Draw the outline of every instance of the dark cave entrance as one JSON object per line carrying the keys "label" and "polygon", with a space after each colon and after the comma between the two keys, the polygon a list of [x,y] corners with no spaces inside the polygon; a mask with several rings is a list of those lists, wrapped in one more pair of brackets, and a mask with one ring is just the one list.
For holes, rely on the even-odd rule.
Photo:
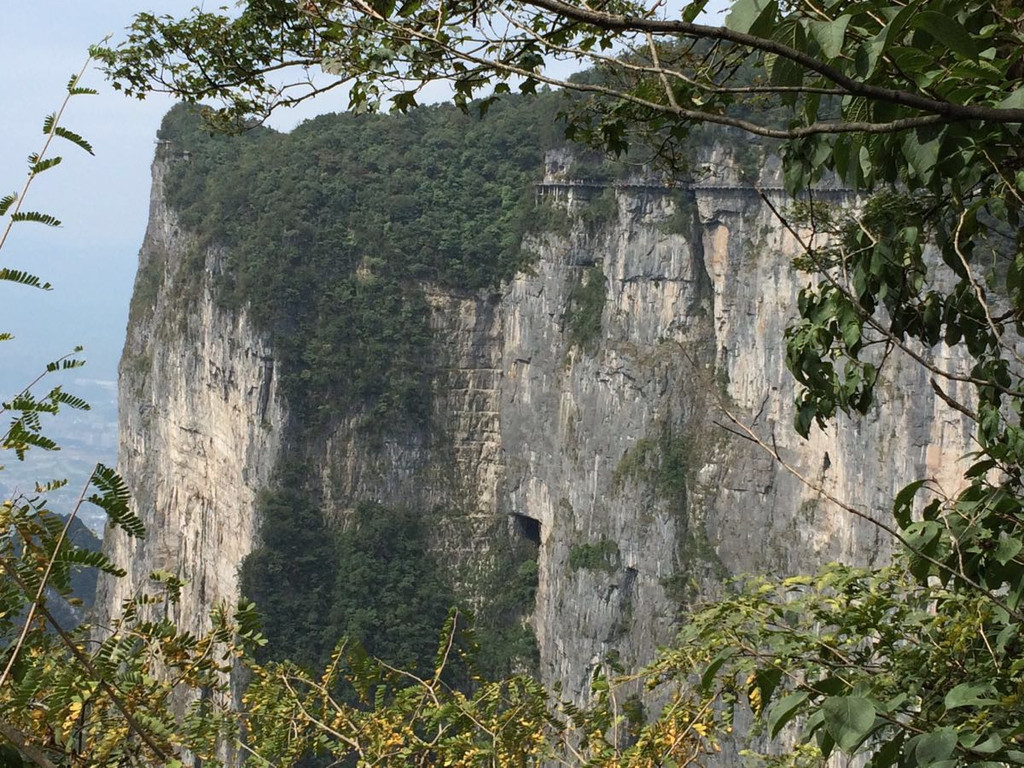
{"label": "dark cave entrance", "polygon": [[522,514],[514,513],[510,515],[512,531],[515,538],[519,541],[529,542],[539,549],[541,541],[541,525],[540,521]]}

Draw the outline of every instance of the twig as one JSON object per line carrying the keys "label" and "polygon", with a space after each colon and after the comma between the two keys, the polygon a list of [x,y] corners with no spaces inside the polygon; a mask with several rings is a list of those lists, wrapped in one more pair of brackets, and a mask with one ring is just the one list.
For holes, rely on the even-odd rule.
{"label": "twig", "polygon": [[[15,202],[12,209],[8,211],[8,220],[3,230],[0,234],[0,249],[1,251],[11,230],[27,193],[38,173],[30,172]],[[43,159],[53,139],[57,134],[56,129],[66,108],[74,94],[69,86],[68,92],[54,117],[51,127],[42,148],[36,157],[36,162]],[[78,74],[72,80],[72,86],[78,83],[84,74],[92,60],[91,55],[86,60]]]}
{"label": "twig", "polygon": [[7,665],[0,677],[0,689],[4,685],[14,665],[23,646],[38,608],[41,604],[53,566],[60,552],[68,531],[82,504],[95,475],[95,469],[83,487],[75,504],[54,544],[53,550],[48,560],[34,597],[30,605],[21,631],[17,641],[10,653]]}
{"label": "twig", "polygon": [[[139,723],[115,686],[103,677],[89,659],[78,647],[74,640],[49,611],[44,604],[39,603],[38,609],[60,638],[70,652],[107,694],[125,719],[130,729],[137,734],[158,760],[166,764],[168,757],[161,747],[153,740],[151,736]],[[3,561],[0,564],[10,577],[24,590],[25,584],[9,562]]]}
{"label": "twig", "polygon": [[976,423],[978,420],[978,415],[974,412],[953,398],[940,387],[936,380],[933,377],[930,381],[931,388],[942,401],[951,408],[963,414]]}

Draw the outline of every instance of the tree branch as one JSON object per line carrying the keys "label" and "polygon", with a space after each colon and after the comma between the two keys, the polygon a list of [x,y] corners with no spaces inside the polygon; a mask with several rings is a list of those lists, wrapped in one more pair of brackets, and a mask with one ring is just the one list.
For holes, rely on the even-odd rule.
{"label": "tree branch", "polygon": [[56,764],[51,761],[44,750],[29,742],[27,735],[10,723],[0,719],[0,736],[8,742],[19,752],[40,768],[58,768]]}
{"label": "tree branch", "polygon": [[822,76],[838,85],[849,94],[917,109],[945,117],[947,121],[980,120],[998,123],[1024,123],[1024,109],[1004,109],[979,105],[962,105],[926,97],[916,93],[871,85],[856,79],[804,52],[770,39],[728,29],[682,21],[624,16],[582,8],[557,0],[524,0],[525,5],[533,6],[600,29],[669,35],[728,41],[747,48],[778,55]]}

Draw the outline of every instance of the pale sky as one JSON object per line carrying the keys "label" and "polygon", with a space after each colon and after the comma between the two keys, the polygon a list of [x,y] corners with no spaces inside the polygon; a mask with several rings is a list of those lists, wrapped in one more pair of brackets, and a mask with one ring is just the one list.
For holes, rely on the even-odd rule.
{"label": "pale sky", "polygon": [[[28,209],[49,212],[64,223],[57,231],[32,223],[17,224],[0,257],[0,264],[30,270],[54,284],[54,290],[43,293],[8,284],[0,286],[3,308],[2,330],[14,332],[17,339],[0,347],[0,387],[4,396],[31,376],[33,360],[40,365],[78,344],[85,345],[90,377],[113,380],[124,334],[128,302],[148,210],[151,164],[156,129],[172,101],[155,95],[140,103],[113,91],[98,71],[91,71],[82,82],[100,91],[99,95],[74,98],[65,114],[64,125],[87,139],[96,150],[93,158],[65,141],[53,145],[65,162],[34,181],[27,203]],[[83,65],[89,45],[112,33],[115,41],[137,11],[184,14],[196,3],[189,0],[108,0],[89,4],[67,0],[36,0],[30,3],[1,0],[0,45],[0,196],[20,189],[26,175],[26,155],[41,149],[43,117],[59,108],[69,76]],[[278,128],[289,129],[303,116],[285,112],[273,122]],[[321,111],[340,109],[344,104],[323,104]]]}
{"label": "pale sky", "polygon": [[[41,176],[32,188],[27,208],[51,213],[64,223],[58,231],[30,223],[17,225],[0,256],[0,265],[29,269],[54,284],[54,291],[43,293],[8,284],[0,284],[4,312],[0,330],[15,332],[17,340],[0,345],[0,391],[4,396],[30,376],[33,363],[40,365],[80,343],[86,347],[89,377],[112,381],[123,341],[128,302],[147,215],[154,137],[162,116],[172,104],[166,97],[152,96],[143,102],[131,100],[112,90],[97,71],[90,72],[83,81],[101,94],[72,99],[63,124],[86,138],[94,146],[96,157],[90,157],[72,144],[57,142],[65,163]],[[96,4],[69,0],[0,0],[0,60],[0,195],[20,189],[26,174],[25,156],[41,148],[43,118],[59,106],[68,77],[82,66],[89,45],[111,34],[116,42],[136,11],[182,15],[197,3],[193,0],[104,0]],[[346,99],[340,91],[299,111],[282,112],[270,124],[285,131],[315,113],[344,109]],[[723,0],[710,4],[722,8]]]}
{"label": "pale sky", "polygon": [[[97,157],[91,157],[72,145],[53,147],[65,162],[36,180],[24,207],[50,213],[64,222],[58,230],[28,223],[16,225],[0,257],[2,265],[28,269],[54,284],[54,290],[45,294],[9,284],[0,284],[0,293],[5,309],[1,329],[15,332],[16,339],[0,348],[4,369],[0,377],[5,396],[34,372],[34,367],[78,344],[84,344],[92,360],[89,370],[97,378],[112,379],[117,348],[123,335],[127,304],[147,208],[148,165],[152,150],[151,137],[168,102],[158,100],[138,105],[114,94],[93,71],[84,82],[101,90],[101,96],[75,98],[66,113],[64,124],[93,143]],[[32,3],[1,0],[5,5],[0,33],[0,188],[3,194],[20,190],[26,175],[25,157],[42,146],[42,119],[59,107],[67,80],[84,62],[89,44],[126,25],[133,3],[114,0],[96,4],[42,0]]]}

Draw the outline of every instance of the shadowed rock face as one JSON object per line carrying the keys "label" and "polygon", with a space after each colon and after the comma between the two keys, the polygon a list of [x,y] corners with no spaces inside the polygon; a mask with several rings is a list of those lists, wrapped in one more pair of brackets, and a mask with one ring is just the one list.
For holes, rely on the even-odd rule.
{"label": "shadowed rock face", "polygon": [[[431,422],[398,437],[369,441],[351,418],[304,445],[285,444],[288,408],[278,392],[274,350],[241,313],[218,308],[212,282],[223,261],[214,249],[197,254],[193,233],[182,232],[162,195],[167,159],[156,162],[151,213],[121,371],[121,466],[150,534],[143,543],[108,534],[107,553],[131,568],[128,579],[101,584],[99,603],[109,612],[156,567],[188,579],[177,618],[199,629],[214,602],[237,598],[237,567],[256,542],[255,501],[284,452],[303,457],[325,518],[339,524],[361,498],[421,509],[432,517],[433,546],[470,604],[486,601],[481,575],[503,541],[525,539],[538,545],[538,586],[530,623],[539,644],[541,677],[575,698],[584,695],[593,668],[613,652],[627,669],[642,664],[669,639],[685,602],[713,590],[730,573],[803,571],[829,559],[880,564],[891,546],[871,523],[831,505],[820,489],[882,519],[897,490],[914,478],[931,477],[952,491],[970,432],[964,418],[934,400],[923,372],[894,364],[880,388],[885,407],[856,422],[844,419],[803,441],[791,431],[793,386],[784,366],[783,331],[795,314],[796,294],[807,280],[790,268],[799,244],[757,195],[728,179],[679,190],[637,183],[605,188],[567,183],[565,158],[553,154],[538,198],[565,214],[559,227],[537,227],[525,240],[537,257],[532,270],[491,293],[455,293],[427,287],[437,354]],[[730,416],[754,427],[812,487],[770,460],[765,451],[723,429]],[[198,290],[179,290],[189,271],[202,270]],[[600,330],[584,342],[570,329],[596,326]],[[937,347],[934,357],[951,368],[961,364]],[[588,304],[580,299],[581,286],[592,286]]]}

